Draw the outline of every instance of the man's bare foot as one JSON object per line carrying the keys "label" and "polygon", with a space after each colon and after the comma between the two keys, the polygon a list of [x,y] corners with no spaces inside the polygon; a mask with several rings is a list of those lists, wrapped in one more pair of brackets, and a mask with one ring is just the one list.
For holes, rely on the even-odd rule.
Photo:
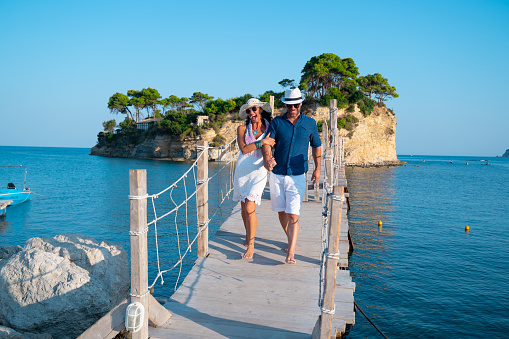
{"label": "man's bare foot", "polygon": [[296,260],[292,257],[287,257],[285,261],[287,264],[296,264]]}
{"label": "man's bare foot", "polygon": [[254,245],[252,242],[248,247],[244,255],[243,254],[243,258],[252,258],[254,253]]}

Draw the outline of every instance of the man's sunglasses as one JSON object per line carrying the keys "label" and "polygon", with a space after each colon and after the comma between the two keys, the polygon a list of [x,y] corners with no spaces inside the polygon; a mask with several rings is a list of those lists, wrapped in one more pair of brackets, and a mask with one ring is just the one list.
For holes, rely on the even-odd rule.
{"label": "man's sunglasses", "polygon": [[298,108],[300,104],[284,104],[288,107],[292,107],[292,106],[296,108]]}
{"label": "man's sunglasses", "polygon": [[249,114],[250,112],[251,111],[256,112],[258,109],[258,107],[251,107],[253,108],[246,109],[246,113]]}

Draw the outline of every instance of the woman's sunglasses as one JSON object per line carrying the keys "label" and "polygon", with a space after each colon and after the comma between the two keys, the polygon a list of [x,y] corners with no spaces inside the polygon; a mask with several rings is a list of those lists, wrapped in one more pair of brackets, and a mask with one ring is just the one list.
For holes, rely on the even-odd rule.
{"label": "woman's sunglasses", "polygon": [[253,108],[246,109],[246,113],[249,114],[251,111],[256,112],[258,109],[258,107],[251,107]]}

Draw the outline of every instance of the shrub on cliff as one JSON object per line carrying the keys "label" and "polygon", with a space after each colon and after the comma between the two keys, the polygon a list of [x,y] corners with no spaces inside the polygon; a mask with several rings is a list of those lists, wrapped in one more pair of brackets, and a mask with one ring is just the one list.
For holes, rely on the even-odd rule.
{"label": "shrub on cliff", "polygon": [[357,103],[358,107],[361,112],[365,117],[371,114],[376,104],[376,102],[375,101],[368,98],[369,97],[364,97],[362,100]]}

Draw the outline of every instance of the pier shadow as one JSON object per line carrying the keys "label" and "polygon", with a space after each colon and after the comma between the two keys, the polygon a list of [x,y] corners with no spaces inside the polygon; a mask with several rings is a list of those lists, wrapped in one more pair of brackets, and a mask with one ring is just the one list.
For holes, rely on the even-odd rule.
{"label": "pier shadow", "polygon": [[[171,300],[163,305],[166,308],[173,314],[184,318],[188,321],[193,322],[214,332],[225,337],[266,338],[310,338],[310,333],[299,332],[263,325],[256,324],[246,321],[234,320],[208,314],[185,304]],[[164,327],[171,331],[173,327],[177,328],[184,327],[177,324],[180,319],[173,317],[169,320],[169,325]],[[236,316],[243,316],[248,319],[253,317],[249,315],[250,311],[246,310],[246,314],[237,313]],[[204,337],[211,334],[207,333]],[[189,326],[189,324],[184,325]]]}
{"label": "pier shadow", "polygon": [[[250,262],[260,265],[268,265],[272,266],[276,265],[285,264],[286,254],[284,250],[288,244],[281,241],[258,237],[257,236],[255,246],[255,252],[253,258]],[[213,249],[225,255],[227,260],[249,260],[242,257],[246,249],[243,244],[246,237],[242,234],[226,231],[218,230],[213,240],[209,244],[209,248]],[[321,264],[321,260],[301,255],[297,252],[294,258],[298,261],[319,265]],[[273,259],[262,254],[264,251],[282,258],[279,260]],[[218,246],[214,245],[214,241],[218,244],[223,246]]]}

